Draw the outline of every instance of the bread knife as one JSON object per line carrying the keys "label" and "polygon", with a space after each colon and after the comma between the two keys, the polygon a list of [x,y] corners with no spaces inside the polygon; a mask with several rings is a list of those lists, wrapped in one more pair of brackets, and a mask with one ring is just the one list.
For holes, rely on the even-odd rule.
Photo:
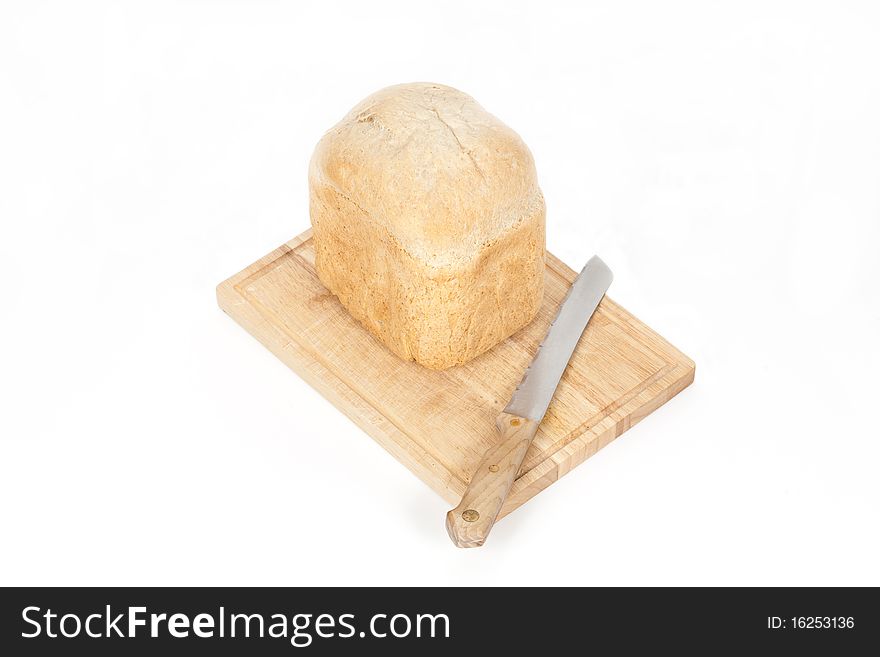
{"label": "bread knife", "polygon": [[612,272],[598,256],[594,256],[588,262],[569,289],[535,356],[509,402],[497,419],[496,426],[502,439],[488,450],[471,478],[459,505],[447,513],[446,528],[453,542],[459,547],[477,547],[483,545],[500,511],[581,336],[613,279]]}

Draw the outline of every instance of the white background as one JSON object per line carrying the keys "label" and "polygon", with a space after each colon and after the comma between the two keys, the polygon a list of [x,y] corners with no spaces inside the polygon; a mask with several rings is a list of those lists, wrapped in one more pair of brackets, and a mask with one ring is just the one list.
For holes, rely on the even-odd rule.
{"label": "white background", "polygon": [[[587,3],[373,2],[2,3],[0,28],[0,584],[317,584],[880,584],[880,433],[877,428],[880,319],[880,11],[874,2]],[[317,138],[359,100],[384,85],[415,80],[442,82],[465,90],[520,133],[533,150],[547,203],[547,247],[575,268],[598,252],[616,272],[612,296],[697,361],[696,384],[500,524],[483,550],[456,550],[442,528],[447,505],[217,308],[214,285],[308,227],[306,165]]]}

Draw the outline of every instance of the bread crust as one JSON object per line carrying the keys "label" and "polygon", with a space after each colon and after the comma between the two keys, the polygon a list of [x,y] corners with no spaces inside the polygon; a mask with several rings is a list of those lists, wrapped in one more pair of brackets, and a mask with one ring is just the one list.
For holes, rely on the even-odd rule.
{"label": "bread crust", "polygon": [[527,324],[537,313],[543,294],[545,234],[545,208],[531,153],[516,133],[480,107],[470,96],[449,87],[424,82],[385,88],[361,102],[320,140],[309,167],[310,208],[319,277],[356,319],[399,356],[436,370],[468,362]]}

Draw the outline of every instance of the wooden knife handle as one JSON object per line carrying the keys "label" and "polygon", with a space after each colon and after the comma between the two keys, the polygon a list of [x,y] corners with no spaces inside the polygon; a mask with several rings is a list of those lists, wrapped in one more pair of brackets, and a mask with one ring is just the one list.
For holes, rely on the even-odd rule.
{"label": "wooden knife handle", "polygon": [[496,425],[502,437],[500,442],[487,451],[472,477],[459,505],[448,513],[446,519],[447,532],[457,547],[475,547],[482,546],[492,528],[538,429],[538,422],[506,413],[502,413],[497,420]]}

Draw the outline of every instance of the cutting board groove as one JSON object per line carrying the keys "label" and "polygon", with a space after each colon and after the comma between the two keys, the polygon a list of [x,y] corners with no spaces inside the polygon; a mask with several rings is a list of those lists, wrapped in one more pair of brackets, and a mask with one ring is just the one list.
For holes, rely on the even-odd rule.
{"label": "cutting board groove", "polygon": [[[439,373],[397,358],[355,321],[316,277],[311,231],[307,231],[217,286],[220,307],[408,468],[450,503],[457,503],[483,453],[497,438],[493,423],[517,385],[576,273],[549,253],[547,257],[545,299],[537,318],[520,332],[469,363]],[[695,363],[606,296],[584,333],[500,515],[507,515],[688,386],[694,379]]]}

